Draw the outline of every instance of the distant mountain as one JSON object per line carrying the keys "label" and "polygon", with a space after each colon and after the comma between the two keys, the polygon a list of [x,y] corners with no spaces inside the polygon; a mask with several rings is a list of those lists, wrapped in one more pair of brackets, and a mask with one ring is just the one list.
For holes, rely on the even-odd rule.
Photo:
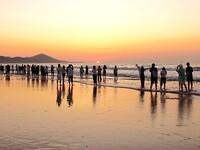
{"label": "distant mountain", "polygon": [[0,63],[59,63],[66,62],[61,60],[56,59],[44,54],[40,54],[30,57],[10,57],[0,56]]}

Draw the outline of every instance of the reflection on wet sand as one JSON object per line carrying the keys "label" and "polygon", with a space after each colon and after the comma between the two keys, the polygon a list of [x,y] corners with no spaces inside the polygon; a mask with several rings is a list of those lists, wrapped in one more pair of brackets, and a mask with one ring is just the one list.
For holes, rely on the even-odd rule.
{"label": "reflection on wet sand", "polygon": [[144,97],[145,93],[142,89],[140,92],[140,97],[139,98],[141,103],[145,102],[144,101]]}
{"label": "reflection on wet sand", "polygon": [[166,92],[164,91],[163,90],[160,94],[161,110],[163,114],[164,112],[165,114],[166,106]]}
{"label": "reflection on wet sand", "polygon": [[[0,99],[2,102],[0,112],[0,128],[1,132],[0,149],[66,149],[198,149],[199,143],[199,124],[200,104],[199,97],[188,95],[184,93],[180,94],[171,94],[163,92],[134,91],[129,89],[113,88],[102,86],[94,86],[75,83],[74,87],[67,84],[59,86],[52,81],[44,82],[40,80],[24,80],[20,78],[16,78],[11,77],[12,82],[5,80],[5,76],[0,79]],[[77,139],[81,141],[77,144]],[[10,84],[8,88],[7,84]]]}
{"label": "reflection on wet sand", "polygon": [[97,86],[93,86],[93,102],[94,106],[96,103],[97,91]]}
{"label": "reflection on wet sand", "polygon": [[71,107],[73,104],[73,86],[70,86],[69,84],[68,91],[67,99],[68,107]]}
{"label": "reflection on wet sand", "polygon": [[191,114],[192,110],[192,100],[193,102],[192,97],[191,95],[187,95],[186,93],[186,95],[182,93],[179,94],[178,110],[178,125],[182,126],[184,124],[185,116],[186,115],[187,115],[187,119],[190,119]]}
{"label": "reflection on wet sand", "polygon": [[62,90],[61,92],[61,86],[57,86],[57,99],[56,100],[58,107],[60,107],[62,102],[61,94]]}
{"label": "reflection on wet sand", "polygon": [[151,98],[151,117],[153,121],[156,119],[157,115],[157,92],[150,92]]}

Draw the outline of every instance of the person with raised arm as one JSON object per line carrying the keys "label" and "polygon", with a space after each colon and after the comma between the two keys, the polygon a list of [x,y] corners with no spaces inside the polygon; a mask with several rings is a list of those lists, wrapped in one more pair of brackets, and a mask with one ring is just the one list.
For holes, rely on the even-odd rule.
{"label": "person with raised arm", "polygon": [[138,64],[136,64],[137,69],[138,69],[141,83],[141,87],[144,88],[145,80],[145,76],[144,72],[148,69],[150,68],[144,68],[143,66],[139,67],[141,66],[138,66]]}
{"label": "person with raised arm", "polygon": [[177,73],[178,71],[179,79],[179,84],[182,92],[183,90],[183,84],[184,86],[186,91],[187,91],[187,87],[185,83],[185,79],[186,77],[185,73],[185,69],[184,69],[182,64],[179,64],[176,69]]}

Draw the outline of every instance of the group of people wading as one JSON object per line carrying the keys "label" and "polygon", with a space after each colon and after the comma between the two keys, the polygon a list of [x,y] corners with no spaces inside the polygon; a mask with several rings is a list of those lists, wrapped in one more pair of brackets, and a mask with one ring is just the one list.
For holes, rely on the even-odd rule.
{"label": "group of people wading", "polygon": [[[184,86],[186,91],[194,89],[193,88],[193,68],[191,67],[189,62],[187,62],[186,65],[187,66],[185,70],[182,64],[177,65],[176,72],[177,70],[178,74],[179,90],[183,91],[183,88]],[[145,80],[145,76],[144,72],[147,70],[149,70],[151,74],[151,79],[150,90],[152,90],[153,83],[154,85],[155,83],[155,88],[157,91],[158,75],[158,69],[156,68],[154,62],[151,67],[152,68],[144,68],[142,65],[141,67],[136,64],[136,66],[138,69],[140,77],[141,85],[142,88],[144,88]],[[166,88],[166,80],[167,72],[165,67],[164,66],[160,72],[160,88],[162,91],[162,87],[164,84],[164,91]],[[186,80],[188,83],[187,87],[186,85]]]}

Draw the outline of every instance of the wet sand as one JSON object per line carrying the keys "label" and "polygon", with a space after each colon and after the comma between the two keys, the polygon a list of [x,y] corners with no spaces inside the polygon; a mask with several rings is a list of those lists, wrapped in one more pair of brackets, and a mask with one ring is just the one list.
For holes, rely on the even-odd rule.
{"label": "wet sand", "polygon": [[0,136],[0,149],[25,149],[23,150],[32,149],[75,149],[88,149],[92,150],[113,149],[119,150],[124,149],[138,149],[142,150],[157,149],[167,149],[200,150],[200,97],[182,94],[177,94],[137,91],[129,89],[115,88],[100,86],[95,87],[91,85],[76,83],[72,88],[68,86],[68,82],[65,83],[65,86],[57,86],[56,81],[28,80],[22,77],[11,76],[10,80],[6,80],[4,76],[0,76]]}

